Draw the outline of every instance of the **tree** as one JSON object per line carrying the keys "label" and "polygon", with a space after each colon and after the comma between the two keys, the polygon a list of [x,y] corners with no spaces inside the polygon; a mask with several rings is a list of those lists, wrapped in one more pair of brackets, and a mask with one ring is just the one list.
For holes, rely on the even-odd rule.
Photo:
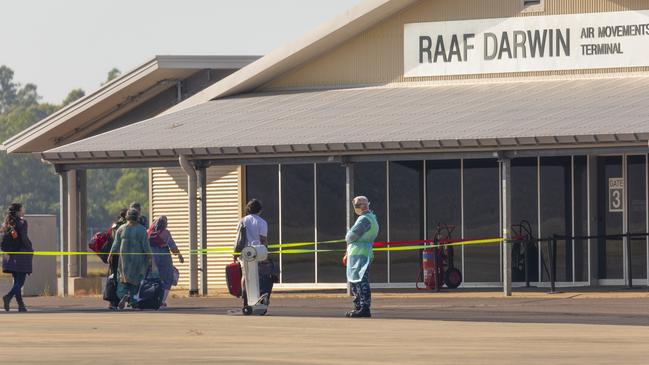
{"label": "tree", "polygon": [[9,112],[12,108],[20,106],[29,107],[38,103],[39,98],[36,85],[32,84],[28,84],[23,87],[19,84],[13,81],[14,71],[4,65],[0,67],[0,115]]}
{"label": "tree", "polygon": [[119,77],[120,75],[121,77],[121,72],[119,69],[115,68],[114,68],[110,70],[107,75],[107,79],[103,84],[102,82],[102,86]]}
{"label": "tree", "polygon": [[17,96],[16,85],[13,81],[14,72],[10,69],[4,65],[0,67],[0,114],[7,112],[9,107],[15,104]]}
{"label": "tree", "polygon": [[85,96],[85,94],[84,90],[80,89],[73,89],[73,90],[69,92],[65,99],[63,100],[62,107],[64,107],[68,105]]}
{"label": "tree", "polygon": [[149,211],[148,202],[148,169],[122,169],[122,174],[117,181],[112,192],[112,196],[116,198],[107,204],[107,210],[117,212],[123,208],[128,207],[131,202],[140,202],[142,206],[142,211],[145,215]]}
{"label": "tree", "polygon": [[[0,204],[6,206],[13,202],[23,202],[28,213],[39,213],[56,214],[58,210],[59,187],[58,178],[52,166],[43,163],[36,155],[8,155],[3,150],[0,154],[0,175],[3,181],[0,185]],[[107,229],[121,208],[125,207],[133,201],[141,202],[144,213],[148,211],[148,169],[99,169],[88,171],[88,224],[93,231]],[[13,80],[14,72],[6,66],[0,66],[0,141],[4,141],[45,118],[59,109],[77,100],[86,94],[82,89],[75,89],[70,92],[60,105],[40,103],[36,85],[32,84],[20,85]],[[113,69],[107,74],[108,82],[120,75],[119,70]]]}
{"label": "tree", "polygon": [[119,209],[115,210],[108,209],[108,205],[113,199],[113,192],[118,180],[122,175],[122,169],[94,169],[88,171],[88,225],[94,231],[107,229],[118,215]]}
{"label": "tree", "polygon": [[[3,179],[0,185],[0,196],[5,206],[15,201],[23,202],[27,211],[39,213],[55,213],[58,202],[58,194],[57,179],[52,167],[45,165],[36,156],[26,155],[8,155],[3,151],[0,155],[0,175]],[[0,66],[0,140],[5,140],[53,113],[59,107],[46,103],[40,104],[36,86],[32,84],[28,84],[23,87],[13,81],[13,71],[5,66]]]}

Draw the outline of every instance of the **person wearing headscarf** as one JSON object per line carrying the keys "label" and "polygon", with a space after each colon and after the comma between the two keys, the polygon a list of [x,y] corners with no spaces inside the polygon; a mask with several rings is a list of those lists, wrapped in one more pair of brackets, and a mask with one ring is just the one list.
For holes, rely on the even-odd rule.
{"label": "person wearing headscarf", "polygon": [[116,235],[117,230],[123,225],[127,223],[126,215],[128,211],[128,208],[124,208],[122,209],[121,209],[119,214],[111,226],[111,236],[113,240]]}
{"label": "person wearing headscarf", "polygon": [[141,204],[138,202],[132,202],[129,207],[129,209],[136,209],[139,215],[138,222],[139,223],[145,227],[145,229],[149,228],[148,218],[142,214],[141,209]]}
{"label": "person wearing headscarf", "polygon": [[109,264],[115,257],[119,256],[117,293],[120,298],[118,308],[123,309],[128,302],[132,307],[135,302],[134,297],[137,293],[141,282],[151,268],[152,262],[152,253],[145,227],[138,223],[139,213],[136,209],[129,209],[126,215],[127,223],[121,226],[117,231],[111,250],[109,257]]}
{"label": "person wearing headscarf", "polygon": [[3,273],[10,273],[13,278],[13,285],[8,294],[2,297],[4,310],[9,312],[11,300],[15,297],[18,307],[18,312],[28,312],[23,300],[22,293],[22,289],[25,283],[27,275],[32,274],[32,267],[33,251],[32,244],[28,236],[28,226],[27,222],[24,218],[24,214],[21,203],[13,203],[7,210],[0,232],[3,234],[2,241],[2,251],[11,252],[3,255],[2,264]]}
{"label": "person wearing headscarf", "polygon": [[175,254],[180,262],[183,263],[184,259],[171,235],[167,227],[167,217],[163,215],[156,219],[148,230],[149,241],[154,257],[154,261],[158,270],[165,291],[163,299],[162,308],[167,306],[166,302],[169,292],[174,284],[174,268],[171,253]]}
{"label": "person wearing headscarf", "polygon": [[359,216],[353,227],[349,231],[346,236],[347,250],[343,260],[346,266],[347,279],[351,286],[351,291],[354,298],[353,303],[356,310],[345,313],[347,317],[355,318],[360,317],[371,317],[370,307],[371,303],[371,290],[369,280],[369,267],[373,259],[373,253],[372,248],[379,231],[379,227],[376,216],[373,212],[369,210],[370,203],[366,196],[358,196],[353,199],[353,205],[355,213]]}

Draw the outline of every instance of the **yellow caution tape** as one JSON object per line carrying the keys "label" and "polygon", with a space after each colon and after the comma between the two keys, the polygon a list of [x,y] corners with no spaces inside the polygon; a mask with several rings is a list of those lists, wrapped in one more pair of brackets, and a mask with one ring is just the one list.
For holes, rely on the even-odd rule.
{"label": "yellow caution tape", "polygon": [[[412,251],[433,248],[488,244],[497,243],[501,243],[507,240],[501,238],[491,238],[478,240],[462,241],[444,244],[432,244],[379,247],[372,250],[380,252],[391,251]],[[336,252],[345,252],[347,249],[289,249],[292,247],[298,247],[311,246],[319,244],[338,243],[346,242],[343,240],[336,240],[334,241],[312,242],[304,242],[268,245],[269,248],[279,248],[279,250],[270,251],[269,254],[298,254]],[[0,251],[0,254],[21,255],[48,256],[81,256],[96,255],[96,252],[58,251],[11,252],[6,252]],[[224,254],[231,255],[239,255],[230,248],[220,247],[187,251],[182,253],[192,255]],[[116,253],[112,255],[168,255],[168,253]]]}

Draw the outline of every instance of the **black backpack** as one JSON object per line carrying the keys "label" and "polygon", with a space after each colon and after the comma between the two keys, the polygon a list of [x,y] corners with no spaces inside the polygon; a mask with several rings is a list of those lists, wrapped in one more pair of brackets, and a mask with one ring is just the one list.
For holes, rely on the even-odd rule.
{"label": "black backpack", "polygon": [[0,250],[4,252],[16,252],[20,251],[20,248],[21,244],[18,238],[14,239],[10,231],[8,231],[3,234],[2,235],[2,240],[0,244]]}
{"label": "black backpack", "polygon": [[234,251],[235,253],[239,253],[246,247],[247,243],[246,228],[242,221],[239,225],[237,239],[235,243],[235,247]]}

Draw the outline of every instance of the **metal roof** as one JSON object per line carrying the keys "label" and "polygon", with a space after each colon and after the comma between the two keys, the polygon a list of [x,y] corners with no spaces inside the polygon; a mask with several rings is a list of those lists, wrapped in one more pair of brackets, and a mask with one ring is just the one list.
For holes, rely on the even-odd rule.
{"label": "metal roof", "polygon": [[278,76],[307,62],[332,49],[420,0],[363,0],[353,7],[321,24],[312,31],[295,40],[282,45],[257,61],[227,77],[166,111],[165,114],[181,110],[214,99],[252,91],[258,87]]}
{"label": "metal roof", "polygon": [[158,56],[104,85],[94,92],[63,108],[4,142],[3,147],[10,153],[42,152],[64,143],[84,138],[107,122],[135,108],[166,89],[174,86],[177,82],[203,69],[237,70],[258,59],[260,56],[212,56],[172,55],[170,56]]}
{"label": "metal roof", "polygon": [[363,152],[408,151],[491,150],[546,148],[571,148],[601,146],[646,146],[649,139],[649,76],[590,79],[413,86],[380,87],[285,93],[247,94],[207,102],[172,114],[163,115],[45,152],[43,158],[56,163],[140,159],[172,160],[182,153],[198,158],[225,158],[234,156],[339,155]]}

